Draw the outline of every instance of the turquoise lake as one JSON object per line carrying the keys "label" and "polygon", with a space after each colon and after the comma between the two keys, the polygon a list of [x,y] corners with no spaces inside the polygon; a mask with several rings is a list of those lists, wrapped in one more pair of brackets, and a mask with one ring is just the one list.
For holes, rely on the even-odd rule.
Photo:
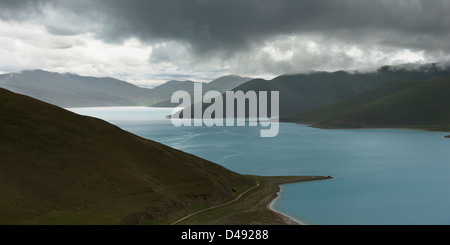
{"label": "turquoise lake", "polygon": [[135,134],[170,146],[220,164],[229,169],[242,174],[263,175],[311,175],[332,176],[336,179],[330,180],[284,185],[282,194],[273,207],[277,210],[309,224],[330,225],[450,225],[450,140],[443,137],[449,133],[393,129],[322,130],[300,125],[281,123],[279,135],[273,138],[259,138],[260,127],[174,127],[165,116],[171,113],[171,109],[140,107],[112,107],[110,108],[71,108],[70,110],[77,113],[101,118]]}

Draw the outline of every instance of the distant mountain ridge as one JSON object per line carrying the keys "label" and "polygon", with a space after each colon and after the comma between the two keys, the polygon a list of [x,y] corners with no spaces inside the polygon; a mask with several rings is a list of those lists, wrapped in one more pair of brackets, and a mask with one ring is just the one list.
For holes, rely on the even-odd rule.
{"label": "distant mountain ridge", "polygon": [[67,73],[62,74],[40,70],[34,70],[32,71],[23,71],[19,73],[12,73],[0,75],[0,87],[10,90],[14,92],[30,96],[61,107],[75,107],[98,106],[119,106],[144,105],[152,102],[152,91],[149,89],[141,88],[129,83],[112,78],[107,78],[88,77]]}
{"label": "distant mountain ridge", "polygon": [[[68,73],[58,73],[41,70],[28,70],[20,72],[4,74],[0,75],[0,88],[4,88],[14,92],[26,95],[62,107],[92,107],[115,106],[150,106],[165,101],[170,100],[172,93],[178,90],[184,90],[189,91],[193,89],[193,81],[170,81],[159,86],[153,89],[139,87],[130,83],[116,79],[107,77],[91,77]],[[237,76],[227,76],[214,80],[211,86],[215,88],[231,89],[242,82],[241,78]]]}
{"label": "distant mountain ridge", "polygon": [[170,100],[170,98],[173,93],[174,92],[179,90],[188,91],[188,92],[192,91],[194,86],[194,82],[189,80],[185,81],[172,80],[156,87],[152,89],[152,94],[153,98],[156,102],[149,105],[150,106],[155,106],[155,104],[157,104],[167,100]]}
{"label": "distant mountain ridge", "polygon": [[[227,90],[231,90],[240,85],[253,79],[252,78],[246,77],[242,77],[235,75],[227,75],[229,76],[224,76],[214,80],[208,83],[202,83],[203,93],[214,90],[222,93],[226,92]],[[167,98],[167,99],[161,102],[151,105],[157,107],[175,107],[179,104],[172,104],[170,98],[172,93],[176,91],[174,89]],[[177,90],[184,90],[188,92],[192,96],[193,94],[194,84],[192,81],[191,84],[184,84],[188,86],[185,89],[181,88]],[[160,87],[165,85],[163,83]],[[159,88],[158,86],[155,90]]]}

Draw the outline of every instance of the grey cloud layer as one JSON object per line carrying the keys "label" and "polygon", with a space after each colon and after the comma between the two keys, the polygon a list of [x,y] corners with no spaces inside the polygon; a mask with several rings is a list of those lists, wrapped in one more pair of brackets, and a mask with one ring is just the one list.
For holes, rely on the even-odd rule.
{"label": "grey cloud layer", "polygon": [[[308,1],[286,0],[162,0],[155,1],[143,0],[122,1],[118,0],[44,1],[2,0],[0,4],[0,17],[6,20],[29,21],[46,15],[48,11],[67,17],[67,21],[59,22],[46,19],[43,22],[49,32],[55,35],[70,35],[88,31],[94,33],[96,37],[110,43],[119,43],[128,38],[135,37],[144,42],[154,44],[163,41],[175,41],[183,44],[190,49],[178,55],[185,56],[190,50],[196,60],[208,57],[219,56],[226,60],[238,53],[249,53],[262,47],[267,43],[280,36],[313,36],[322,41],[319,45],[348,44],[356,45],[361,49],[369,49],[387,52],[391,49],[402,48],[425,52],[426,56],[447,57],[450,52],[450,0],[382,0],[378,1],[362,0],[320,0]],[[261,61],[267,63],[262,65],[276,70],[295,70],[296,61],[308,62],[312,64],[320,62],[356,62],[341,52],[326,54],[324,50],[317,58],[303,57],[301,53],[293,55],[291,61],[275,61],[268,57],[260,57]],[[149,58],[150,62],[172,61],[177,58],[177,53],[169,55],[170,48],[155,49],[154,56]],[[291,42],[288,49],[296,50],[300,44]]]}
{"label": "grey cloud layer", "polygon": [[[160,1],[137,0],[133,1],[113,0],[87,1],[20,1],[3,0],[0,5],[2,18],[26,18],[23,12],[38,12],[45,6],[54,7],[57,11],[68,12],[79,16],[78,22],[67,23],[66,32],[61,28],[48,27],[56,33],[65,34],[73,32],[73,25],[78,25],[82,22],[100,22],[102,29],[98,31],[99,37],[112,42],[121,40],[132,36],[149,41],[161,39],[188,41],[196,51],[203,52],[217,49],[226,50],[238,50],[246,47],[253,42],[259,42],[270,36],[308,32],[330,33],[334,38],[358,40],[360,35],[383,30],[386,36],[377,38],[389,45],[407,45],[412,47],[431,48],[420,44],[428,38],[448,40],[450,21],[450,1],[442,0],[425,1],[411,0],[384,1],[342,0],[289,1],[255,0],[203,0],[170,0]],[[437,48],[448,48],[448,44],[438,43]]]}
{"label": "grey cloud layer", "polygon": [[[112,40],[134,36],[147,40],[162,38],[188,41],[196,51],[203,52],[217,49],[234,50],[246,49],[253,42],[257,43],[271,36],[307,33],[313,32],[328,33],[333,37],[351,41],[360,39],[360,35],[377,34],[380,30],[384,30],[385,37],[378,37],[379,41],[391,45],[406,45],[416,48],[430,48],[423,44],[422,39],[431,38],[436,39],[449,38],[450,14],[450,8],[449,1],[344,1],[326,0],[304,1],[282,1],[262,0],[244,1],[240,0],[224,1],[134,1],[131,5],[128,1],[114,0],[100,3],[99,9],[104,9],[109,23],[102,33],[102,37]],[[439,43],[438,48],[449,48],[447,43]]]}

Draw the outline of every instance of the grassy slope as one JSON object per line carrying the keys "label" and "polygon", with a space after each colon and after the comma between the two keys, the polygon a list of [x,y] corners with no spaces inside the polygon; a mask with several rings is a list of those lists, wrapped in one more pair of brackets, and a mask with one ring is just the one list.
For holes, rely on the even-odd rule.
{"label": "grassy slope", "polygon": [[331,104],[320,107],[292,116],[286,117],[283,121],[310,123],[317,127],[330,128],[380,127],[406,127],[450,131],[450,95],[450,77],[443,78],[425,81],[404,81],[388,83],[359,95]]}
{"label": "grassy slope", "polygon": [[261,91],[280,91],[280,116],[285,116],[298,113],[320,106],[339,101],[369,90],[388,82],[402,80],[413,81],[426,80],[450,75],[450,69],[439,69],[433,64],[429,64],[421,67],[416,70],[401,69],[400,67],[393,67],[385,66],[372,73],[351,73],[343,71],[331,72],[319,72],[308,74],[289,75],[281,76],[269,81],[259,80],[252,80],[234,89],[235,90],[250,91],[248,90]]}
{"label": "grassy slope", "polygon": [[316,73],[308,75],[291,75],[281,76],[269,81],[259,79],[255,79],[233,89],[235,92],[240,90],[245,92],[250,91],[279,91],[280,97],[280,115],[288,115],[309,109],[319,105],[330,103],[356,94],[370,89],[372,85],[356,79],[350,74],[342,72],[337,72],[333,73]]}
{"label": "grassy slope", "polygon": [[24,96],[0,89],[0,224],[85,224],[154,223],[160,220],[176,218],[188,212],[231,199],[247,188],[254,185],[254,181],[224,168],[218,165],[149,140],[135,136],[101,120],[77,115],[52,105]]}

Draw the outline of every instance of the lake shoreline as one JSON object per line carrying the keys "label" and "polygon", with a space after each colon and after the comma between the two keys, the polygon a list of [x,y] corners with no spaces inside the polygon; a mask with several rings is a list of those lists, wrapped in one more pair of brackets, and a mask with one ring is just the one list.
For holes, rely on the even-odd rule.
{"label": "lake shoreline", "polygon": [[291,216],[280,211],[275,209],[275,206],[278,201],[282,198],[283,189],[283,185],[294,184],[298,183],[315,181],[326,180],[334,179],[333,177],[329,176],[324,177],[316,176],[310,176],[311,180],[305,180],[303,179],[296,181],[295,180],[283,182],[278,183],[279,190],[274,194],[276,195],[266,206],[267,209],[279,215],[286,223],[286,225],[311,225],[311,224],[307,222],[297,218]]}
{"label": "lake shoreline", "polygon": [[279,196],[281,185],[313,181],[332,179],[332,176],[255,176],[249,175],[249,177],[260,183],[250,191],[240,198],[231,203],[207,209],[180,221],[175,223],[182,225],[305,225],[307,223],[285,214],[273,208],[272,204]]}
{"label": "lake shoreline", "polygon": [[[351,127],[326,127],[314,126],[313,123],[309,122],[300,122],[288,121],[280,120],[280,123],[285,123],[299,125],[303,125],[311,128],[327,130],[354,130],[375,129],[382,129],[403,130],[413,130],[431,132],[436,132],[449,133],[450,129],[446,129],[438,128],[434,129],[432,128],[420,127],[420,125],[414,126],[373,126]],[[443,137],[445,138],[450,138],[450,135],[446,136]]]}
{"label": "lake shoreline", "polygon": [[278,195],[267,205],[267,209],[280,215],[283,220],[285,220],[286,224],[289,225],[309,225],[308,223],[295,218],[275,209],[274,207],[278,201],[278,200],[282,198],[281,194],[283,191],[283,185],[280,185],[280,191],[276,193]]}

